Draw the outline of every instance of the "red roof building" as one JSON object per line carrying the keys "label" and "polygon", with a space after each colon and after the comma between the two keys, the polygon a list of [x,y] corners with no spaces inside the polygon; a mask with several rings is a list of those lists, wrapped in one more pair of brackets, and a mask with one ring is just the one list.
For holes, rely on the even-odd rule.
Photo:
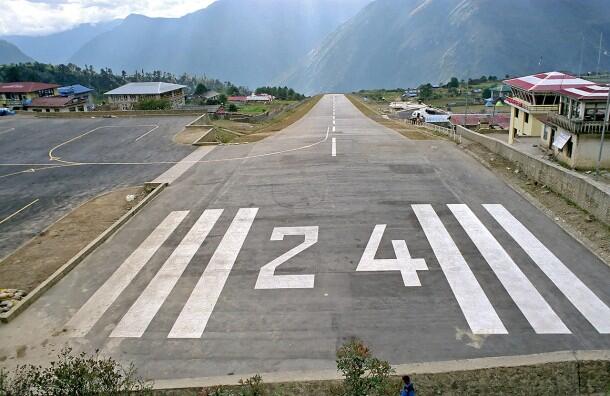
{"label": "red roof building", "polygon": [[56,84],[41,83],[37,82],[12,82],[10,83],[0,83],[0,93],[29,93],[48,90],[53,90],[60,87]]}
{"label": "red roof building", "polygon": [[247,102],[247,97],[245,96],[229,96],[228,99],[229,102],[236,102],[243,103]]}
{"label": "red roof building", "polygon": [[563,88],[568,88],[581,87],[594,84],[592,82],[583,79],[559,72],[554,71],[554,72],[541,73],[533,75],[505,80],[504,83],[512,87],[531,92],[555,92]]}
{"label": "red roof building", "polygon": [[57,95],[58,84],[53,84],[34,82],[11,82],[9,83],[0,83],[0,107],[7,107],[15,109],[23,109],[28,103],[30,101],[35,98]]}
{"label": "red roof building", "polygon": [[69,112],[86,111],[87,100],[81,97],[67,96],[52,96],[50,97],[40,97],[32,99],[26,106],[27,111],[42,112]]}

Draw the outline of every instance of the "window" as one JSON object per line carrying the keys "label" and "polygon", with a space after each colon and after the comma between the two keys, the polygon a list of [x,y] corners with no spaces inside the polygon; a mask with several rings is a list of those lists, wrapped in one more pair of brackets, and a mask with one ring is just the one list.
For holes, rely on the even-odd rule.
{"label": "window", "polygon": [[527,123],[529,122],[529,113],[524,113],[524,122]]}
{"label": "window", "polygon": [[545,140],[546,141],[548,137],[548,128],[549,128],[548,126],[544,126],[543,131],[543,140]]}
{"label": "window", "polygon": [[515,118],[519,118],[519,109],[517,108],[515,108]]}
{"label": "window", "polygon": [[54,108],[54,112],[59,112],[60,111],[57,107],[55,110]]}
{"label": "window", "polygon": [[573,145],[572,139],[569,139],[571,140],[567,142],[564,148],[565,152],[567,157],[570,158],[572,157],[572,153]]}

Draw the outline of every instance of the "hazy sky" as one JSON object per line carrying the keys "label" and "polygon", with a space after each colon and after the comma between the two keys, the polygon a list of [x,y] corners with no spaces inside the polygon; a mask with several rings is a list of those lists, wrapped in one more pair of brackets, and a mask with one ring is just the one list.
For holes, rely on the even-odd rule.
{"label": "hazy sky", "polygon": [[64,30],[81,23],[92,23],[126,17],[132,13],[142,14],[153,17],[178,17],[205,7],[216,0],[7,0],[0,2],[0,35],[24,34],[29,35],[40,35]]}

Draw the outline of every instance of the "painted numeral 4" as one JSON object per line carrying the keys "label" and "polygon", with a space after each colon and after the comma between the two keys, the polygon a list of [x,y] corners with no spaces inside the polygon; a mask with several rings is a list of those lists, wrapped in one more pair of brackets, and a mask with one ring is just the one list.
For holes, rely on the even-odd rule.
{"label": "painted numeral 4", "polygon": [[392,240],[392,244],[394,248],[396,257],[395,259],[375,259],[375,255],[379,247],[386,225],[376,225],[370,238],[360,261],[357,267],[356,271],[400,271],[405,286],[421,286],[420,280],[417,274],[417,270],[429,270],[424,259],[412,259],[405,240]]}

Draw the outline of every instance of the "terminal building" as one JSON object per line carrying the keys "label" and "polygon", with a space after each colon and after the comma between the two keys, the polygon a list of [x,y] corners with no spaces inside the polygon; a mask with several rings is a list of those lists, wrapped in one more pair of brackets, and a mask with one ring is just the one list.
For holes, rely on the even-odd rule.
{"label": "terminal building", "polygon": [[185,90],[186,86],[182,85],[162,82],[137,82],[133,83],[129,83],[120,87],[105,93],[104,95],[108,100],[109,104],[119,110],[134,110],[136,104],[141,101],[151,99],[163,100],[164,99],[169,101],[171,108],[177,108],[185,105]]}

